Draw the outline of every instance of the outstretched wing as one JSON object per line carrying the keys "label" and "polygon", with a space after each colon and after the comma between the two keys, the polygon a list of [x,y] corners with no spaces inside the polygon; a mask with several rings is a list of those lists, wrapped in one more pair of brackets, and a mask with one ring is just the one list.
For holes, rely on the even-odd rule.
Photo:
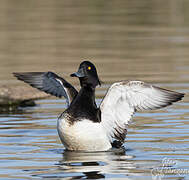
{"label": "outstretched wing", "polygon": [[107,134],[110,139],[114,138],[118,140],[123,142],[125,138],[126,134],[126,130],[127,126],[133,115],[135,111],[150,110],[158,109],[170,105],[174,102],[181,100],[184,94],[164,89],[139,81],[126,81],[128,82],[123,81],[123,82],[114,83],[109,89],[105,97],[100,106],[101,114],[101,122],[103,126],[106,130]]}
{"label": "outstretched wing", "polygon": [[65,97],[68,104],[69,106],[73,99],[78,93],[76,89],[69,83],[66,80],[52,72],[26,72],[22,73],[13,73],[14,76],[18,78],[17,79],[21,80],[31,85],[31,86],[36,88],[47,93],[55,96],[60,97],[64,96]]}

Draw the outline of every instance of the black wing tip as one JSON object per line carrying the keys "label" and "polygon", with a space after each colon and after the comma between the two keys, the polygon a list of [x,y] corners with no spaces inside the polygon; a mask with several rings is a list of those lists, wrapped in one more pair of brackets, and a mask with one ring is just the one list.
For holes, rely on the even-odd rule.
{"label": "black wing tip", "polygon": [[18,72],[20,73],[16,72],[11,73],[19,80],[25,81],[26,79],[26,81],[30,79],[31,80],[33,78],[38,77],[38,78],[44,75],[46,73],[44,72]]}
{"label": "black wing tip", "polygon": [[185,94],[183,93],[181,93],[175,92],[175,94],[171,94],[169,97],[169,99],[163,104],[158,107],[155,108],[158,109],[164,108],[173,104],[174,103],[179,101],[183,99],[181,98],[183,98]]}
{"label": "black wing tip", "polygon": [[27,73],[19,73],[15,72],[17,73],[14,72],[13,74],[18,80],[22,80],[23,81],[29,77],[29,74]]}
{"label": "black wing tip", "polygon": [[19,80],[23,80],[25,78],[23,78],[25,73],[21,73],[13,72],[12,74]]}
{"label": "black wing tip", "polygon": [[176,102],[182,100],[185,95],[184,93],[175,92],[175,94],[173,94],[171,98],[173,98],[173,102]]}
{"label": "black wing tip", "polygon": [[162,107],[170,106],[171,105],[174,103],[179,101],[182,100],[185,95],[184,93],[174,92],[174,94],[170,95],[170,100],[164,105]]}
{"label": "black wing tip", "polygon": [[14,72],[12,73],[14,76],[21,75],[41,75],[39,74],[49,73],[47,72]]}
{"label": "black wing tip", "polygon": [[181,100],[185,95],[186,94],[182,93],[170,90],[162,88],[156,87],[158,89],[164,93],[164,96],[168,98],[168,100],[169,98],[171,102],[176,102]]}
{"label": "black wing tip", "polygon": [[17,77],[21,75],[21,73],[13,72],[13,74],[12,72],[13,76]]}

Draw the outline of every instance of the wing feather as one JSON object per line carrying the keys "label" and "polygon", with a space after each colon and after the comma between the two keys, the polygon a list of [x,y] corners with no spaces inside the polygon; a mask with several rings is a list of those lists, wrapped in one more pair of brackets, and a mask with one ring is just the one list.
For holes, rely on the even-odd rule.
{"label": "wing feather", "polygon": [[145,83],[141,81],[121,81],[123,82],[114,83],[109,89],[105,97],[100,106],[101,114],[101,122],[107,133],[108,137],[112,140],[114,138],[123,142],[126,134],[126,130],[127,126],[133,115],[136,111],[151,110],[162,108],[172,104],[174,102],[181,100],[184,96],[184,94],[168,90],[151,85]]}
{"label": "wing feather", "polygon": [[66,80],[52,72],[24,72],[22,73],[13,73],[14,76],[18,78],[17,79],[21,80],[31,85],[31,86],[36,88],[49,94],[53,95],[57,97],[65,97],[67,101],[67,104],[70,105],[70,104],[73,99],[78,93],[76,89],[69,83]]}

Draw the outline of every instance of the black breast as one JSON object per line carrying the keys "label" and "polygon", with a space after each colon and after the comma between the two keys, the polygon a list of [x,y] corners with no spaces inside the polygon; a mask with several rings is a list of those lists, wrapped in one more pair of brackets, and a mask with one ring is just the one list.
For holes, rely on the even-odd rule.
{"label": "black breast", "polygon": [[69,119],[71,120],[73,124],[75,121],[80,121],[84,119],[86,119],[90,120],[95,123],[99,123],[101,120],[101,112],[99,108],[98,109],[95,101],[95,97],[94,90],[90,88],[84,87],[83,89],[82,87],[79,93],[76,97],[72,102],[68,109],[64,112],[67,113],[68,113],[71,118]]}

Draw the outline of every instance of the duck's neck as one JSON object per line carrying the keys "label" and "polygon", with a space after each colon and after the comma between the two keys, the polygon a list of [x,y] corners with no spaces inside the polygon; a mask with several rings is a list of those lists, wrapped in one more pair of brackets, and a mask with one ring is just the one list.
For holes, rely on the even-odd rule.
{"label": "duck's neck", "polygon": [[92,106],[96,108],[95,97],[95,88],[93,88],[89,86],[83,86],[80,90],[77,97],[76,98],[73,102],[75,105],[74,105],[75,107],[77,103],[80,107],[81,105],[81,104],[85,107],[89,107],[87,106],[91,107]]}
{"label": "duck's neck", "polygon": [[68,109],[68,111],[72,113],[72,117],[73,116],[76,118],[81,117],[85,118],[85,117],[92,120],[92,121],[99,122],[100,120],[99,121],[98,109],[96,105],[95,98],[95,88],[93,88],[89,86],[83,86],[80,90],[77,96],[73,101]]}

